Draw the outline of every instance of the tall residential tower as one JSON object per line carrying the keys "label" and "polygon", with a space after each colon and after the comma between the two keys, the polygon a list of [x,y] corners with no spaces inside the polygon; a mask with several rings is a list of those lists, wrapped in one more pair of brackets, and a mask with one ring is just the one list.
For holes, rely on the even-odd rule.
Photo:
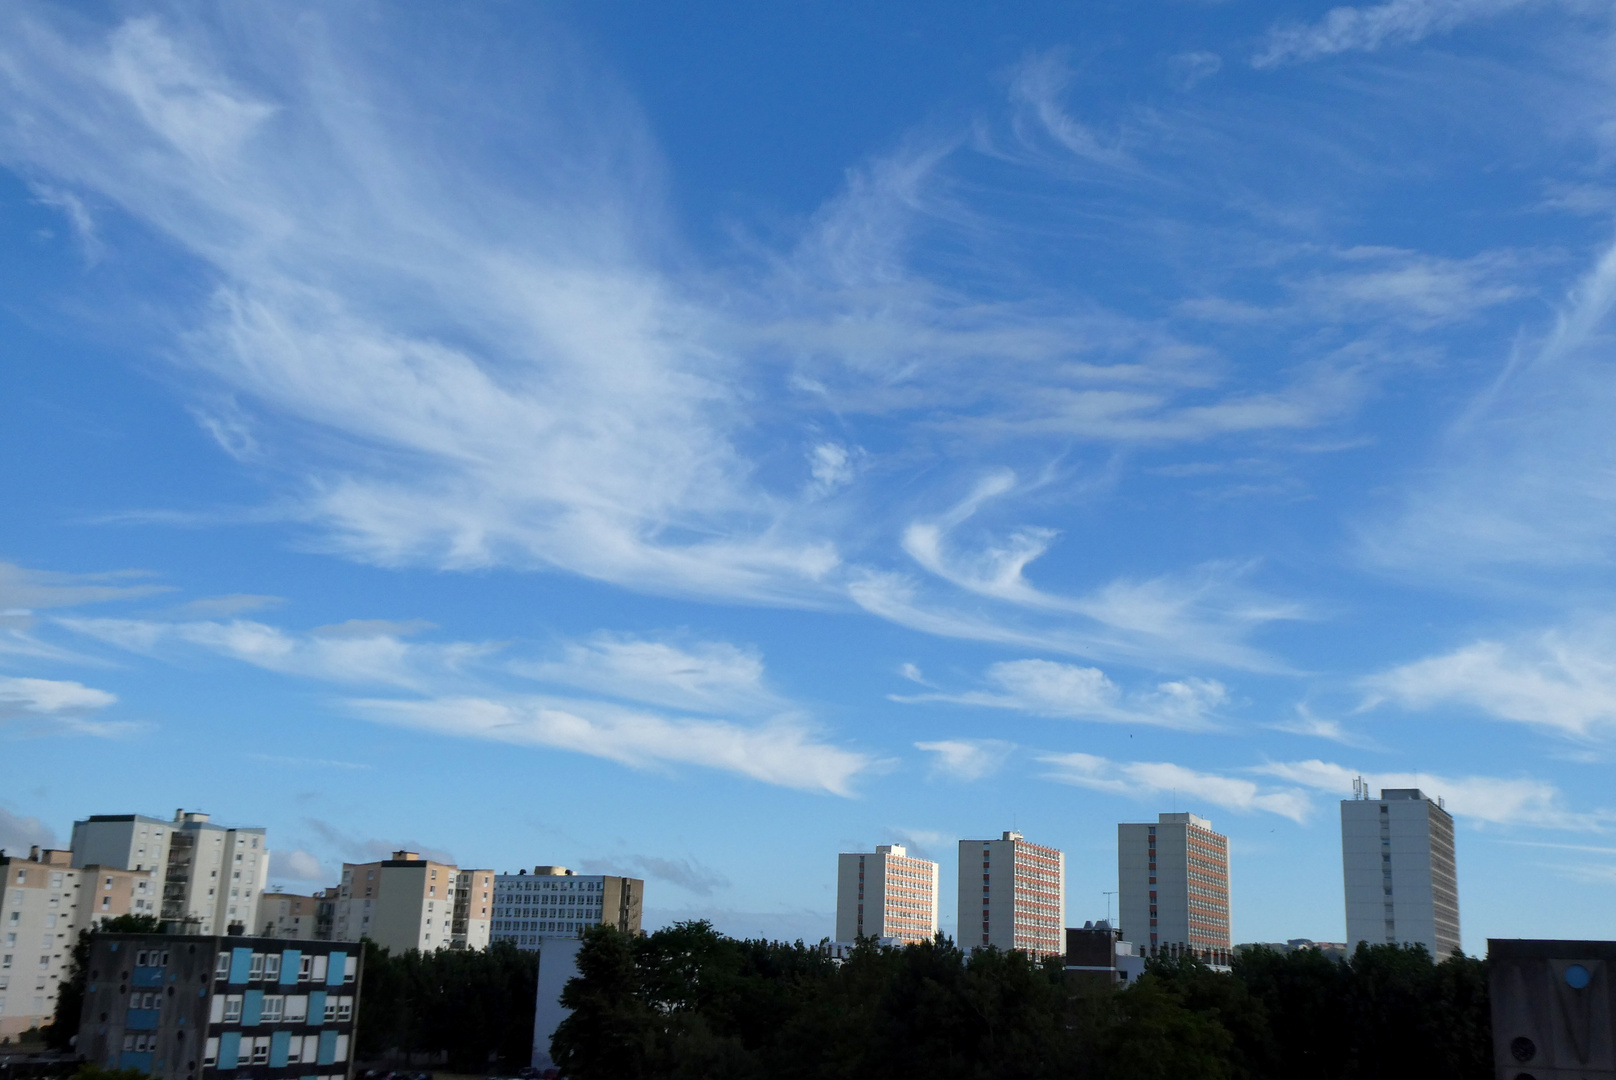
{"label": "tall residential tower", "polygon": [[1231,950],[1228,839],[1212,831],[1210,821],[1190,813],[1162,813],[1155,824],[1118,824],[1119,921],[1124,937],[1136,944],[1144,955],[1191,955],[1211,965],[1227,965]]}
{"label": "tall residential tower", "polygon": [[963,948],[994,946],[1002,950],[1018,949],[1030,953],[1035,959],[1064,952],[1064,857],[1061,851],[1027,842],[1019,832],[1005,831],[1000,840],[963,840],[959,842],[958,898],[958,944]]}
{"label": "tall residential tower", "polygon": [[1419,789],[1382,789],[1378,800],[1368,798],[1368,787],[1360,780],[1355,783],[1355,798],[1341,802],[1343,865],[1348,949],[1356,948],[1357,943],[1422,943],[1440,961],[1460,946],[1460,935],[1453,820],[1439,800],[1434,802]]}
{"label": "tall residential tower", "polygon": [[836,942],[851,942],[860,937],[890,938],[904,944],[928,941],[938,930],[939,866],[934,862],[909,856],[902,845],[877,845],[873,853],[840,853],[838,860]]}

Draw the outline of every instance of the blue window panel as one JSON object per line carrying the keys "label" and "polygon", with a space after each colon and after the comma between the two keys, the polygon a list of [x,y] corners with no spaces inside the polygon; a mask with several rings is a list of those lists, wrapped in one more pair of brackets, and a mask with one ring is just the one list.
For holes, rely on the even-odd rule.
{"label": "blue window panel", "polygon": [[320,1032],[318,1054],[316,1065],[328,1065],[334,1063],[337,1037],[337,1032],[332,1029]]}
{"label": "blue window panel", "polygon": [[343,985],[345,965],[347,956],[346,952],[332,952],[329,957],[328,968],[327,985],[334,986]]}
{"label": "blue window panel", "polygon": [[251,948],[234,948],[232,952],[232,959],[228,981],[233,984],[247,982],[250,968],[252,952]]}
{"label": "blue window panel", "polygon": [[244,995],[243,1008],[241,1022],[243,1026],[254,1026],[261,1022],[262,1005],[264,992],[256,989],[247,991]]}
{"label": "blue window panel", "polygon": [[291,1036],[289,1032],[282,1030],[274,1032],[271,1036],[269,1063],[271,1067],[280,1068],[287,1065],[289,1045]]}
{"label": "blue window panel", "polygon": [[327,995],[326,991],[312,991],[309,995],[307,1024],[317,1026],[324,1022],[325,1006]]}
{"label": "blue window panel", "polygon": [[147,1073],[151,1072],[153,1053],[148,1053],[125,1052],[120,1055],[119,1068],[132,1068]]}
{"label": "blue window panel", "polygon": [[238,1068],[241,1036],[240,1031],[223,1032],[219,1037],[220,1041],[218,1063],[218,1069],[233,1069]]}
{"label": "blue window panel", "polygon": [[132,973],[131,986],[144,987],[160,986],[162,983],[163,969],[154,967],[136,967]]}
{"label": "blue window panel", "polygon": [[280,979],[280,985],[293,985],[297,984],[302,955],[301,950],[286,950],[283,955]]}
{"label": "blue window panel", "polygon": [[151,1031],[157,1030],[159,1024],[160,1014],[159,1010],[129,1009],[126,1015],[125,1027],[130,1030]]}

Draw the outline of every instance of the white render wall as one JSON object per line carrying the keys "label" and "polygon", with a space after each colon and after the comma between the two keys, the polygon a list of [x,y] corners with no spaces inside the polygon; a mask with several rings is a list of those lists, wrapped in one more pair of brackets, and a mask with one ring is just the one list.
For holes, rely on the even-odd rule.
{"label": "white render wall", "polygon": [[[1348,949],[1359,943],[1422,943],[1440,960],[1459,944],[1456,891],[1452,881],[1451,819],[1441,807],[1417,791],[1407,795],[1387,790],[1379,800],[1346,800],[1341,803],[1344,892]],[[1438,889],[1445,878],[1447,898],[1439,903]],[[1439,928],[1438,906],[1448,911]]]}

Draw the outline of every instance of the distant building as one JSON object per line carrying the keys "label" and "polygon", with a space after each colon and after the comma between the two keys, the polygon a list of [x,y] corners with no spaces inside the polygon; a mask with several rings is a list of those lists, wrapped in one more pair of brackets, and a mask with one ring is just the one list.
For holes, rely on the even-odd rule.
{"label": "distant building", "polygon": [[1124,936],[1139,945],[1146,956],[1192,956],[1214,966],[1228,965],[1231,950],[1228,839],[1212,830],[1210,821],[1190,813],[1162,813],[1155,824],[1118,824],[1119,923]]}
{"label": "distant building", "polygon": [[1064,856],[1060,850],[1029,843],[1019,832],[1005,831],[999,840],[960,840],[958,848],[958,942],[962,948],[992,947],[1022,950],[1036,958],[1063,953],[1064,944]]}
{"label": "distant building", "polygon": [[1440,961],[1461,945],[1453,820],[1439,800],[1435,802],[1418,789],[1381,789],[1379,800],[1368,799],[1368,789],[1360,780],[1356,785],[1356,798],[1341,802],[1343,867],[1348,947],[1356,948],[1357,943],[1421,943]]}
{"label": "distant building", "polygon": [[1081,928],[1068,927],[1065,931],[1065,970],[1069,978],[1101,987],[1113,987],[1133,983],[1143,974],[1145,958],[1139,954],[1133,943],[1122,940],[1121,932],[1104,919],[1097,922],[1088,922]]}
{"label": "distant building", "polygon": [[332,911],[331,940],[352,942],[368,938],[396,953],[411,950],[429,952],[444,948],[484,948],[490,941],[492,870],[461,870],[454,865],[423,858],[418,853],[400,850],[387,860],[362,864],[344,863]]}
{"label": "distant building", "polygon": [[1265,948],[1277,953],[1284,955],[1305,951],[1315,951],[1332,960],[1344,960],[1349,958],[1350,951],[1345,943],[1335,942],[1317,942],[1310,939],[1289,939],[1285,942],[1243,943],[1235,945],[1233,951],[1237,953],[1258,948]]}
{"label": "distant building", "polygon": [[331,906],[334,901],[327,900],[323,893],[308,895],[287,893],[271,890],[262,895],[259,906],[261,936],[268,938],[304,940],[329,940],[329,927],[324,935],[320,932],[321,926],[320,910],[322,906]]}
{"label": "distant building", "polygon": [[89,1063],[110,1069],[132,1068],[162,1080],[235,1080],[293,1080],[346,1080],[350,1075],[360,977],[358,950],[329,943],[231,936],[101,934],[94,937],[86,979],[84,1006],[76,1049]]}
{"label": "distant building", "polygon": [[549,938],[578,938],[588,926],[607,924],[634,935],[641,932],[644,880],[611,875],[579,875],[564,867],[540,865],[531,872],[494,875],[494,889],[491,940],[508,942],[523,950],[536,950]]}
{"label": "distant building", "polygon": [[269,855],[264,828],[231,828],[212,823],[207,814],[178,810],[172,822],[137,814],[93,816],[74,823],[71,849],[74,868],[95,866],[133,871],[157,871],[162,887],[159,915],[166,920],[186,923],[197,933],[209,935],[258,925],[257,901],[267,882]]}
{"label": "distant building", "polygon": [[861,937],[889,938],[901,943],[930,941],[938,930],[939,868],[936,862],[909,856],[902,845],[877,845],[873,853],[843,853],[839,855],[835,937],[838,942],[852,942]]}

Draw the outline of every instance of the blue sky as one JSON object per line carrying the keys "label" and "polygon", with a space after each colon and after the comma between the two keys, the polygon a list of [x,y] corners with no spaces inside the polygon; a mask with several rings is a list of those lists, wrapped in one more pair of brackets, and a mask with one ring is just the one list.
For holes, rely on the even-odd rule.
{"label": "blue sky", "polygon": [[1354,777],[1441,794],[1458,817],[1463,936],[1609,937],[1616,856],[1616,420],[1610,308],[1616,297],[1616,30],[1607,5],[1543,0],[1392,0],[1379,4],[1135,2],[1013,5],[491,4],[434,11],[377,5],[7,6],[0,16],[0,748],[0,843],[63,842],[78,815],[188,807],[271,829],[274,881],[298,891],[333,882],[340,864],[406,845],[500,871],[547,862],[645,875],[652,921],[703,914],[734,934],[830,934],[835,852],[904,841],[953,870],[953,842],[1014,828],[1068,852],[1068,920],[1102,917],[1115,879],[1115,823],[1195,809],[1232,838],[1236,941],[1343,937],[1337,807]]}

